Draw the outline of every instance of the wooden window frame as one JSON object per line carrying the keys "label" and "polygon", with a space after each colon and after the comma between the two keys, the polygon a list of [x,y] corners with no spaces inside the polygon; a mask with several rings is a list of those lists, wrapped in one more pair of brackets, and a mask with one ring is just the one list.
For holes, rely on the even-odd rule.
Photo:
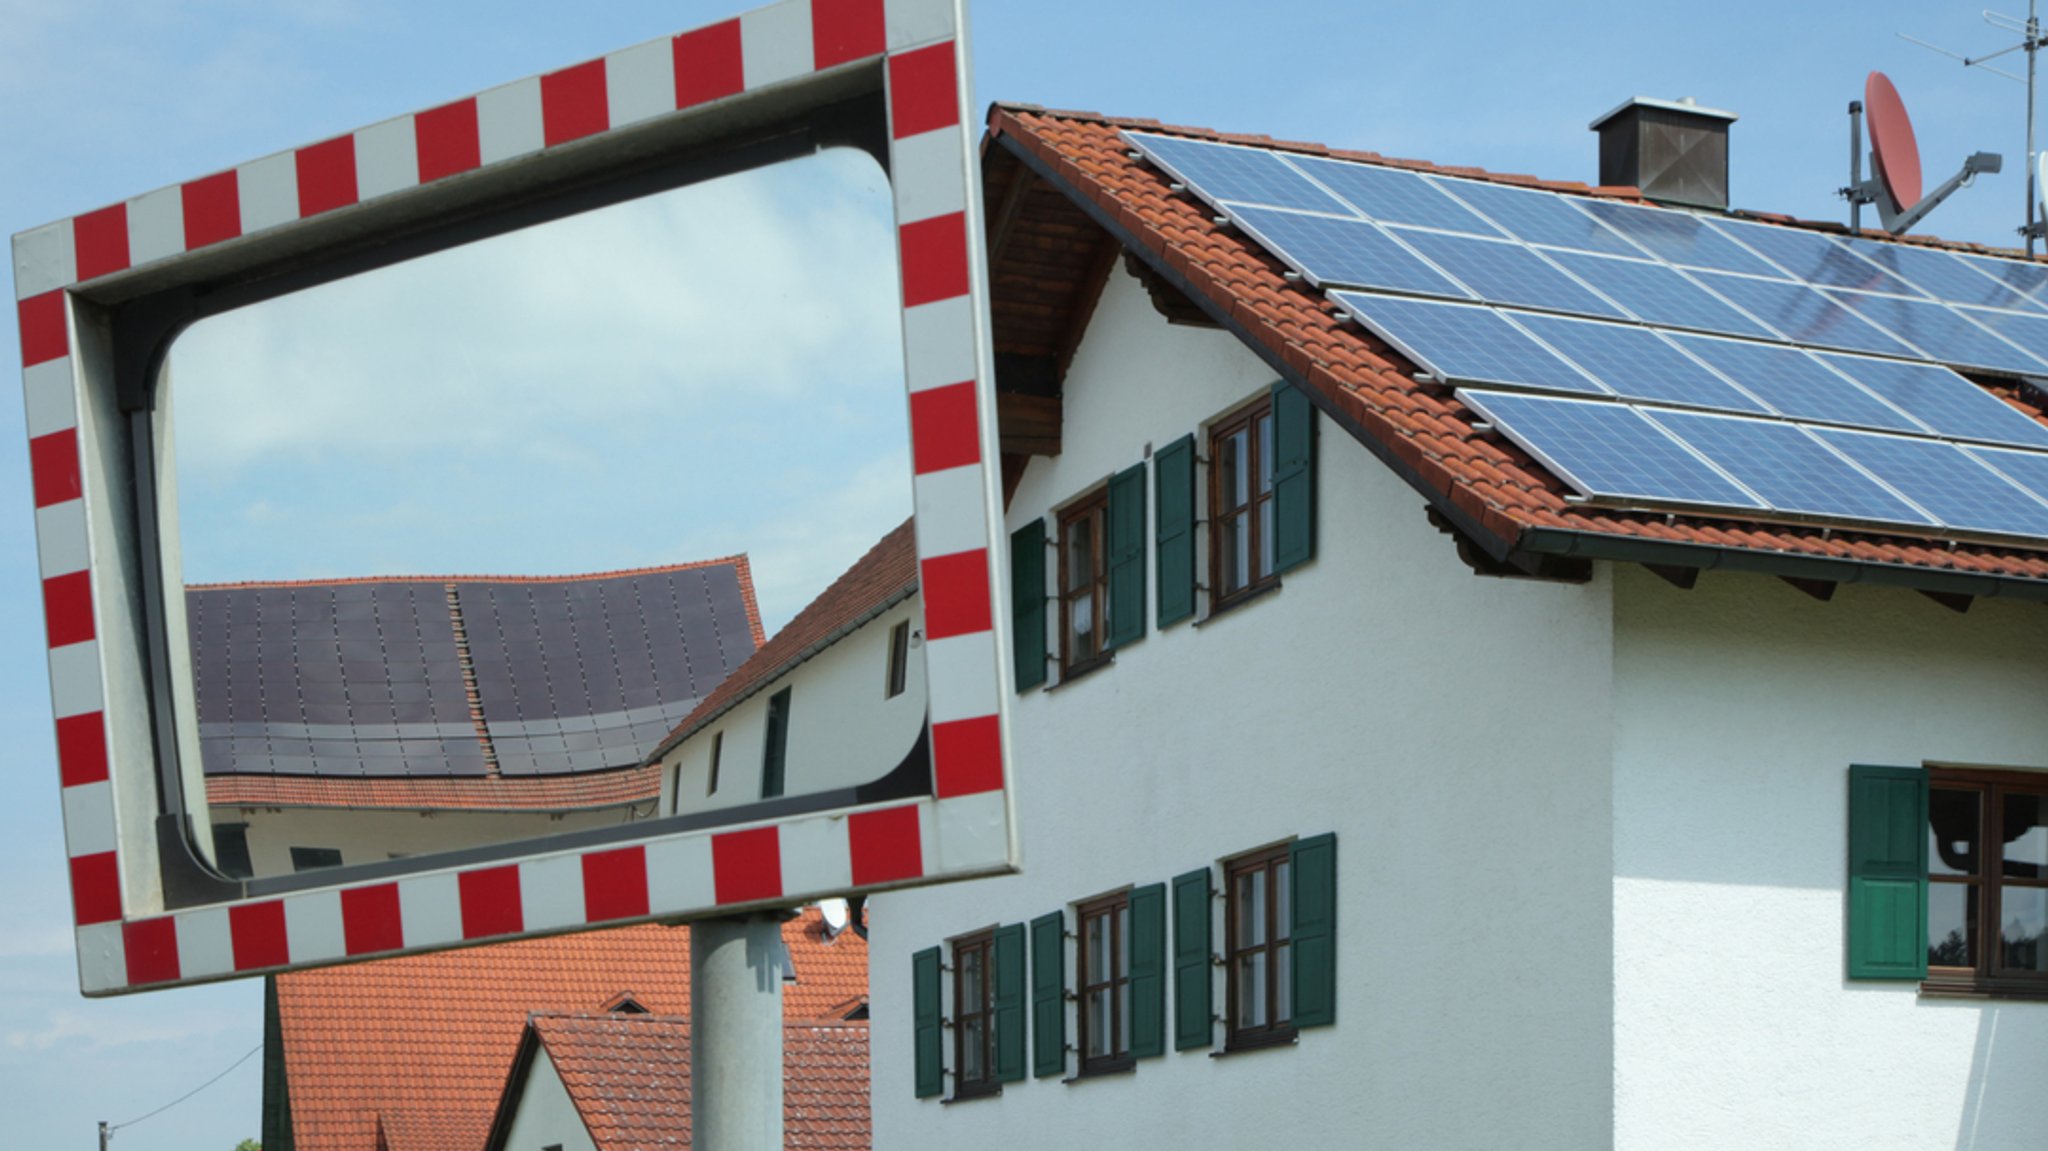
{"label": "wooden window frame", "polygon": [[891,629],[886,670],[885,699],[892,699],[904,693],[907,688],[907,673],[910,621],[906,619],[899,622]]}
{"label": "wooden window frame", "polygon": [[[1080,1077],[1128,1070],[1134,1065],[1129,1033],[1130,993],[1130,949],[1129,944],[1130,894],[1128,890],[1080,904],[1076,909],[1078,923],[1076,977],[1078,993],[1077,1028]],[[1110,1037],[1107,1055],[1091,1056],[1090,997],[1098,992],[1107,996]],[[1090,974],[1091,944],[1105,925],[1109,938],[1109,973],[1106,979],[1092,980]]]}
{"label": "wooden window frame", "polygon": [[[1069,504],[1058,513],[1056,534],[1058,583],[1057,587],[1060,672],[1063,681],[1111,661],[1108,645],[1108,484],[1103,484]],[[1078,525],[1089,533],[1092,570],[1084,588],[1070,591],[1074,575],[1069,569],[1069,532]],[[1072,617],[1076,605],[1085,599],[1090,604],[1093,651],[1084,656],[1075,651]]]}
{"label": "wooden window frame", "polygon": [[[1208,567],[1211,613],[1253,597],[1280,582],[1269,554],[1274,543],[1266,539],[1267,530],[1261,519],[1261,510],[1273,508],[1274,474],[1270,446],[1259,434],[1263,426],[1269,439],[1273,432],[1273,404],[1269,394],[1209,425],[1206,434],[1208,470]],[[1251,495],[1248,503],[1226,505],[1224,445],[1237,432],[1245,432]],[[1248,581],[1240,586],[1230,586],[1224,543],[1227,525],[1241,520],[1248,538],[1250,572]]]}
{"label": "wooden window frame", "polygon": [[2005,800],[2012,795],[2033,795],[2048,807],[2048,773],[1929,766],[1929,837],[1933,837],[1934,794],[1942,791],[1974,793],[1977,803],[1977,832],[1975,872],[1965,875],[1938,874],[1933,869],[1938,842],[1929,845],[1929,910],[1931,916],[1935,886],[1975,887],[1980,891],[1974,922],[1969,925],[1975,933],[1975,954],[1971,966],[1936,965],[1932,952],[1935,941],[1929,924],[1929,969],[1922,991],[1939,995],[2048,1000],[2048,971],[2031,972],[2004,966],[2000,952],[2003,893],[2008,887],[2048,891],[2048,868],[2036,877],[2004,875],[2002,829],[1993,845],[1990,829],[2002,828]]}
{"label": "wooden window frame", "polygon": [[[1000,1093],[1001,1081],[997,1078],[994,929],[988,929],[949,941],[952,975],[953,1099],[975,1098]],[[978,1011],[967,1011],[963,982],[969,955],[978,955],[981,978],[980,1006]],[[970,1079],[967,1074],[970,1025],[974,1022],[980,1022],[982,1076]]]}
{"label": "wooden window frame", "polygon": [[[1298,1035],[1290,1003],[1282,1002],[1282,967],[1291,961],[1291,923],[1280,916],[1279,884],[1283,866],[1291,882],[1292,844],[1281,844],[1224,861],[1226,1009],[1226,1053],[1292,1043]],[[1246,874],[1256,874],[1264,888],[1265,937],[1261,943],[1245,944],[1239,938],[1238,879]],[[1247,1025],[1240,998],[1238,974],[1241,963],[1250,956],[1265,955],[1265,975],[1261,989],[1265,1002],[1265,1023]]]}
{"label": "wooden window frame", "polygon": [[782,797],[786,791],[786,761],[793,687],[785,687],[770,696],[766,704],[764,720],[764,739],[760,798],[764,800]]}

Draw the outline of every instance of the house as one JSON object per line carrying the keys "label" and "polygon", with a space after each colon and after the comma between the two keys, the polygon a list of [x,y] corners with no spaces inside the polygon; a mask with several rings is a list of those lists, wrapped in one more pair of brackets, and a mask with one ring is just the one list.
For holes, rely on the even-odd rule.
{"label": "house", "polygon": [[[633,1013],[598,1015],[536,1014],[529,1018],[484,1151],[530,1151],[551,1146],[586,1151],[642,1151],[650,1148],[691,1146],[690,1024],[684,1018]],[[869,1147],[866,1023],[858,1021],[788,1022],[785,1031],[785,1138],[788,1146],[833,1151],[866,1151]]]}
{"label": "house", "polygon": [[[476,1151],[491,1134],[502,1103],[516,1113],[536,1062],[523,1047],[540,1018],[574,1017],[569,1021],[543,1024],[535,1043],[568,1033],[576,1051],[560,1075],[574,1085],[580,1060],[625,1061],[635,1074],[674,1083],[676,1060],[661,1053],[689,1012],[689,928],[649,924],[283,974],[272,978],[266,993],[263,1144],[288,1151]],[[813,908],[785,923],[784,1016],[794,1031],[834,1027],[866,1015],[865,939]],[[854,1049],[865,1052],[864,1028],[816,1041],[786,1040],[792,1106],[809,1128],[848,1137],[864,1130],[865,1117],[847,1113],[842,1087]],[[591,1117],[618,1113],[596,1084],[581,1099]],[[615,1022],[628,1015],[658,1023],[646,1032]],[[593,1124],[599,1148],[616,1145]],[[505,1146],[527,1151],[543,1146],[513,1141]],[[802,1102],[806,1091],[820,1093],[815,1103]],[[823,1146],[867,1146],[843,1141]]]}
{"label": "house", "polygon": [[[1001,104],[990,110],[983,171],[1015,628],[1014,769],[1024,868],[1015,876],[875,896],[871,943],[874,1142],[903,1151],[1030,1140],[1058,1146],[1745,1147],[2006,1147],[2038,1144],[2048,1061],[2048,610],[2048,501],[2019,474],[2043,458],[1982,441],[2048,442],[2040,396],[2015,364],[2040,363],[2045,271],[2005,255],[1737,212],[1652,188],[1550,182],[1089,114]],[[1740,426],[1805,453],[1779,470],[1702,499],[1631,498],[1557,460],[1575,443],[1613,471],[1703,468],[1698,448],[1556,440],[1537,415],[1578,394],[1600,402],[1592,428],[1700,418],[1653,396],[1684,370],[1771,415]],[[1697,369],[1719,345],[1603,383],[1528,335],[1607,275],[1649,284],[1760,333],[1728,353],[1829,364],[1806,384]],[[1418,330],[1385,320],[1430,289],[1387,287],[1347,303],[1321,291],[1402,273],[1433,285],[1456,254],[1480,290],[1456,318],[1505,328],[1494,373],[1433,363]],[[1948,325],[1912,339],[1977,341],[1928,392],[1847,381],[1865,362],[1795,350],[1879,342],[1895,316]],[[1329,195],[1337,182],[1385,185],[1456,222],[1403,230]],[[1781,490],[1824,478],[1871,497],[1858,515],[1800,514]],[[1822,395],[1868,405],[1919,435],[1852,437],[1850,416],[1793,418]],[[1489,221],[1524,214],[1581,230],[1534,249]],[[1900,475],[1863,456],[1880,448],[1966,467]],[[1612,310],[1660,345],[1692,348],[1687,326]],[[1941,433],[1935,393],[2000,431]],[[1561,295],[1546,301],[1489,276],[1526,266]],[[1726,260],[1756,260],[1769,274],[1693,273],[1721,241]],[[1499,349],[1452,332],[1433,351],[1453,363]],[[1595,239],[1636,256],[1595,266],[1572,246]],[[1364,259],[1342,275],[1306,275],[1304,265]],[[1935,292],[1865,289],[1947,276]],[[1762,325],[1774,299],[1804,313]],[[1295,191],[1328,210],[1274,206]]]}
{"label": "house", "polygon": [[194,586],[187,591],[199,743],[218,865],[231,876],[274,876],[614,825],[655,815],[661,780],[643,760],[664,734],[762,646],[762,627],[746,556],[634,570],[559,577],[414,577]]}

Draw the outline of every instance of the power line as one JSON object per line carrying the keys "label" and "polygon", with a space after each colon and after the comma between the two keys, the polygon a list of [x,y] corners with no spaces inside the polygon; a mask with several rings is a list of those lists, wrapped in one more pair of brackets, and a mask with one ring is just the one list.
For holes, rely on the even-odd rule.
{"label": "power line", "polygon": [[221,1080],[261,1050],[263,1045],[259,1043],[220,1073],[184,1095],[156,1109],[134,1119],[121,1123],[105,1125],[105,1129],[108,1134],[154,1117],[190,1099]]}

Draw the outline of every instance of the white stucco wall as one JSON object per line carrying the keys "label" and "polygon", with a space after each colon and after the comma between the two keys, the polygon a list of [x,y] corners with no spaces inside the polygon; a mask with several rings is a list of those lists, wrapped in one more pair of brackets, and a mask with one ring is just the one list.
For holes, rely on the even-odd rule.
{"label": "white stucco wall", "polygon": [[[545,812],[479,812],[440,810],[435,812],[298,808],[245,809],[226,807],[211,811],[215,823],[246,822],[252,870],[259,877],[294,874],[289,851],[293,847],[339,849],[345,865],[386,861],[394,855],[416,856],[619,825],[633,818],[630,806],[567,813],[558,819]],[[643,817],[652,813],[648,804],[639,806]]]}
{"label": "white stucco wall", "polygon": [[565,1151],[595,1151],[595,1145],[543,1045],[529,1067],[527,1078],[504,1145],[504,1151],[541,1151],[542,1147],[559,1146]]}
{"label": "white stucco wall", "polygon": [[[852,786],[885,776],[914,744],[926,717],[925,669],[921,642],[913,644],[908,654],[905,691],[886,699],[890,633],[898,623],[908,621],[914,635],[922,632],[921,601],[914,596],[895,605],[759,691],[672,750],[664,759],[663,812],[688,814],[755,802],[761,798],[767,703],[784,686],[791,689],[784,795],[792,796]],[[707,794],[712,743],[723,732],[718,790]]]}
{"label": "white stucco wall", "polygon": [[1620,1148],[2038,1148],[2048,1141],[2048,1004],[1921,999],[1914,984],[1849,983],[1842,978],[1847,766],[1852,763],[1911,765],[1931,761],[2048,769],[2048,612],[2041,605],[1982,600],[1961,616],[1913,592],[1845,586],[1826,604],[1769,578],[1707,575],[1688,593],[1633,568],[1616,577],[1614,853],[1616,1128]]}
{"label": "white stucco wall", "polygon": [[[874,1145],[895,1151],[999,1145],[1023,1130],[1047,1145],[1257,1147],[1285,1145],[1585,1149],[1606,1144],[1612,1118],[1609,588],[1477,578],[1457,560],[1452,541],[1427,524],[1421,498],[1327,420],[1319,420],[1319,541],[1316,561],[1287,575],[1282,590],[1198,626],[1179,625],[1117,652],[1114,664],[1065,686],[1016,699],[1014,742],[1023,875],[877,896],[871,911]],[[1200,1051],[1141,1061],[1135,1072],[1066,1086],[1047,1078],[1010,1085],[1000,1097],[951,1106],[912,1097],[911,953],[991,923],[1016,923],[1127,884],[1146,884],[1278,839],[1330,831],[1339,835],[1338,1020],[1285,1047],[1218,1059]],[[1114,274],[1066,382],[1062,455],[1033,461],[1010,508],[1011,529],[1265,389],[1275,375],[1225,332],[1166,325],[1132,278]]]}

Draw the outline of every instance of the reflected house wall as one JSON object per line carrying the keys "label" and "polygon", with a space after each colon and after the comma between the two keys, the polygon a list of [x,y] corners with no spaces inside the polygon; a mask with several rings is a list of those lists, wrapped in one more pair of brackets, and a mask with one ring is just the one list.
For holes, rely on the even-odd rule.
{"label": "reflected house wall", "polygon": [[192,587],[188,593],[198,725],[213,825],[239,826],[255,876],[290,874],[293,847],[338,852],[344,866],[614,825],[654,814],[660,777],[642,762],[667,731],[754,654],[761,636],[747,560],[734,558],[627,572],[548,578],[405,578]]}
{"label": "reflected house wall", "polygon": [[[854,786],[888,775],[916,742],[925,720],[925,674],[913,539],[908,522],[885,537],[796,616],[671,733],[659,753],[663,814],[686,814],[723,809],[761,800],[771,699],[788,689],[784,794],[791,796]],[[906,650],[904,691],[887,695],[893,633],[904,624],[916,639]],[[719,762],[717,788],[709,787],[714,744]]]}

